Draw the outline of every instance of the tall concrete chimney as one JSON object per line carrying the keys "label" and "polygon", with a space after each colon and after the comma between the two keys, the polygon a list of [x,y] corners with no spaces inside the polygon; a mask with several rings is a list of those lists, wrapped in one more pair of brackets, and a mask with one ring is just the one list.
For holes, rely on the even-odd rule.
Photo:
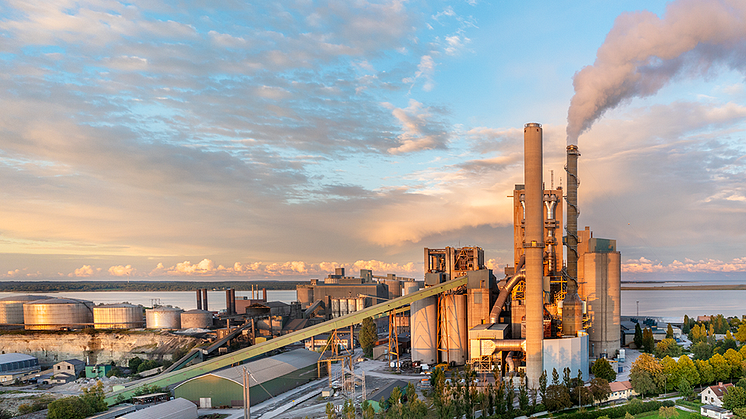
{"label": "tall concrete chimney", "polygon": [[567,150],[567,221],[566,225],[567,233],[566,243],[567,247],[567,272],[571,279],[567,282],[566,296],[563,302],[562,322],[563,326],[563,335],[574,336],[582,329],[582,302],[577,291],[577,281],[578,250],[577,221],[579,213],[577,205],[577,190],[579,184],[577,174],[577,162],[580,155],[577,145],[568,145]]}
{"label": "tall concrete chimney", "polygon": [[544,235],[543,226],[543,174],[542,151],[543,131],[539,123],[529,123],[524,126],[525,231],[523,247],[525,256],[526,282],[525,296],[526,310],[526,372],[529,387],[537,387],[543,370],[543,272]]}

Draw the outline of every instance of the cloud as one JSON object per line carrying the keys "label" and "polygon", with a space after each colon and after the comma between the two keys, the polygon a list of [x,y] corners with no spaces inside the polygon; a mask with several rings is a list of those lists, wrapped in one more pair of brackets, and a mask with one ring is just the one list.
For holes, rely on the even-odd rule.
{"label": "cloud", "polygon": [[393,116],[401,123],[404,132],[398,138],[399,145],[388,149],[388,153],[395,154],[408,153],[432,149],[446,149],[450,136],[444,122],[436,120],[437,116],[438,110],[434,108],[424,108],[420,102],[410,99],[408,108],[397,108],[391,107]]}
{"label": "cloud", "polygon": [[624,273],[636,274],[643,273],[723,273],[746,272],[746,257],[741,257],[726,261],[711,259],[696,260],[686,259],[682,261],[675,260],[669,264],[665,264],[659,261],[653,261],[643,258],[626,260],[622,265],[622,269]]}
{"label": "cloud", "polygon": [[87,278],[99,276],[101,273],[101,268],[96,268],[90,265],[84,265],[81,267],[76,269],[72,272],[67,275],[69,277]]}
{"label": "cloud", "polygon": [[746,14],[746,7],[743,3],[724,0],[715,1],[699,0],[678,0],[668,4],[663,19],[648,11],[621,14],[616,20],[603,45],[598,49],[596,61],[577,72],[572,80],[575,90],[568,112],[567,142],[575,144],[579,135],[589,129],[594,122],[609,110],[635,97],[653,96],[676,76],[682,74],[688,77],[699,77],[712,73],[719,64],[743,71],[746,46],[746,27],[742,24]]}
{"label": "cloud", "polygon": [[138,276],[138,271],[130,265],[122,266],[124,265],[117,265],[115,266],[111,266],[108,270],[109,275],[116,277],[131,277]]}

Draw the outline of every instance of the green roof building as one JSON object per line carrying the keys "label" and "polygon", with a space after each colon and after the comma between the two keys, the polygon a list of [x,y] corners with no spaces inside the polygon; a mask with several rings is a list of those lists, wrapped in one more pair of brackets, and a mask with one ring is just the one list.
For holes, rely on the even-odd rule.
{"label": "green roof building", "polygon": [[202,407],[234,407],[243,407],[242,375],[245,366],[250,374],[250,403],[254,405],[318,378],[317,363],[320,354],[303,349],[298,349],[292,351],[203,375],[186,381],[174,388],[174,397],[187,399]]}

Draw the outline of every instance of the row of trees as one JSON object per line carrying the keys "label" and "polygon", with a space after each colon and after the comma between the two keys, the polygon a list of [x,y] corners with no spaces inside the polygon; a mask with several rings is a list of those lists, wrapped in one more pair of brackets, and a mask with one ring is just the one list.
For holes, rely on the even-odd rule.
{"label": "row of trees", "polygon": [[630,374],[630,379],[633,389],[644,396],[672,390],[678,390],[685,396],[691,396],[693,392],[693,387],[709,385],[713,383],[731,380],[738,380],[746,374],[746,346],[739,353],[732,349],[728,350],[725,355],[715,354],[708,360],[693,360],[686,356],[682,356],[676,361],[668,356],[660,360],[649,354],[641,354],[633,363]]}

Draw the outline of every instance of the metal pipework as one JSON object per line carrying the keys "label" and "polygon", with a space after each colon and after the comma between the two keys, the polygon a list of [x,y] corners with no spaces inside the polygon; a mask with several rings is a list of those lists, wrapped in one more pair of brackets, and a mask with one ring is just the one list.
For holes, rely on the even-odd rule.
{"label": "metal pipework", "polygon": [[544,195],[544,202],[547,212],[547,217],[545,222],[547,229],[547,237],[546,244],[548,244],[548,258],[549,266],[548,266],[550,274],[556,272],[555,259],[556,259],[555,252],[556,243],[555,236],[555,210],[557,203],[557,197],[552,194]]}
{"label": "metal pipework", "polygon": [[544,271],[543,262],[544,249],[543,212],[543,184],[542,141],[543,133],[540,123],[529,123],[524,126],[524,155],[525,201],[525,221],[524,248],[526,271],[526,288],[525,292],[526,312],[526,370],[529,387],[537,387],[543,368],[543,275]]}

